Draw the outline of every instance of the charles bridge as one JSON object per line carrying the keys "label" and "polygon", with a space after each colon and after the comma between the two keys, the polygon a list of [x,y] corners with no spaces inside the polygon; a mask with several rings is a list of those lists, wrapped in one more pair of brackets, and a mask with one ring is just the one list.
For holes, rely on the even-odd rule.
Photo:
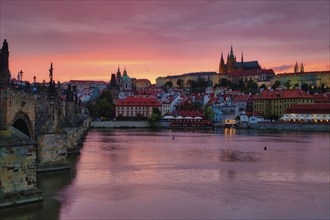
{"label": "charles bridge", "polygon": [[84,109],[77,102],[70,87],[66,92],[65,99],[58,95],[59,91],[55,88],[55,84],[53,78],[53,67],[51,63],[50,71],[50,80],[48,85],[47,91],[37,92],[27,90],[22,87],[14,88],[10,82],[9,57],[8,42],[5,40],[0,52],[0,169],[0,208],[15,205],[42,200],[42,193],[37,187],[37,172],[51,171],[65,169],[70,169],[71,165],[67,159],[67,153],[79,153],[80,147],[89,127],[90,120]]}

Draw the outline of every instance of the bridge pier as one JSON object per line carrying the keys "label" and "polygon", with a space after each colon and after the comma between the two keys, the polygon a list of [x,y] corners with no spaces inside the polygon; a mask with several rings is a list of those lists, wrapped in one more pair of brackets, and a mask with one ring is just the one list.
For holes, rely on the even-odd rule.
{"label": "bridge pier", "polygon": [[36,146],[36,142],[15,128],[10,126],[8,126],[6,130],[0,130],[0,168],[1,166],[0,175],[0,208],[9,206],[13,206],[26,203],[41,201],[42,199],[42,192],[37,187],[36,182],[37,178],[36,173],[36,159],[37,155]]}
{"label": "bridge pier", "polygon": [[57,170],[70,169],[71,165],[67,158],[67,148],[66,143],[67,141],[66,134],[64,132],[60,133],[38,134],[38,156],[37,160],[38,162],[37,167],[37,171],[39,172],[52,171]]}

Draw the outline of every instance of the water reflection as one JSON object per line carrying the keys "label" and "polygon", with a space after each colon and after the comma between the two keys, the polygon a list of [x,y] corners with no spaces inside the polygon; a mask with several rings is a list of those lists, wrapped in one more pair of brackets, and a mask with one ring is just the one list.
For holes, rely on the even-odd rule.
{"label": "water reflection", "polygon": [[260,153],[248,152],[231,150],[225,149],[227,150],[221,150],[220,161],[227,162],[257,162],[259,159],[260,161],[259,157]]}
{"label": "water reflection", "polygon": [[[218,219],[220,215],[222,219],[265,219],[269,218],[284,219],[319,219],[329,217],[329,135],[325,133],[276,132],[248,130],[217,130],[213,132],[205,131],[158,131],[121,129],[123,130],[90,130],[81,153],[73,163],[77,166],[71,171],[41,174],[38,184],[45,194],[45,201],[41,203],[0,211],[1,218],[10,219],[130,219]],[[264,151],[265,144],[269,148]]]}

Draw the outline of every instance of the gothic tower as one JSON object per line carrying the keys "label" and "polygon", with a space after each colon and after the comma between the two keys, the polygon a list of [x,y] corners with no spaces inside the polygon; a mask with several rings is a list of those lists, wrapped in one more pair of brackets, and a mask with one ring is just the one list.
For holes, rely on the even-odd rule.
{"label": "gothic tower", "polygon": [[0,85],[8,85],[9,83],[10,76],[9,67],[9,52],[7,40],[5,39],[3,43],[3,45],[0,51]]}
{"label": "gothic tower", "polygon": [[0,130],[6,130],[7,128],[7,108],[9,93],[9,87],[8,87],[10,83],[9,76],[10,78],[9,65],[9,55],[8,44],[6,40],[6,38],[3,43],[3,45],[0,51],[0,107],[1,105],[0,114]]}
{"label": "gothic tower", "polygon": [[305,72],[304,71],[304,67],[303,63],[301,63],[300,70],[301,73]]}
{"label": "gothic tower", "polygon": [[228,55],[227,62],[227,71],[228,73],[233,71],[235,70],[235,66],[234,66],[236,62],[236,56],[234,56],[233,51],[233,49],[231,45],[230,55]]}
{"label": "gothic tower", "polygon": [[225,74],[226,72],[226,68],[224,63],[223,54],[224,53],[221,53],[221,57],[219,67],[219,74]]}
{"label": "gothic tower", "polygon": [[294,73],[298,73],[299,72],[299,68],[297,62],[296,63],[294,67]]}

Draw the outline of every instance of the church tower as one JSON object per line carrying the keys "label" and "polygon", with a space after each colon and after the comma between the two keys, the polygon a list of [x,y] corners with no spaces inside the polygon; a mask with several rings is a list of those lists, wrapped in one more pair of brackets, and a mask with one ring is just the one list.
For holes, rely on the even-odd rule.
{"label": "church tower", "polygon": [[126,66],[124,69],[123,76],[127,76]]}
{"label": "church tower", "polygon": [[300,70],[301,73],[305,72],[304,71],[304,67],[303,63],[301,63]]}
{"label": "church tower", "polygon": [[221,53],[221,57],[219,67],[219,74],[225,74],[226,72],[226,68],[224,63],[223,54],[224,53]]}
{"label": "church tower", "polygon": [[242,51],[241,58],[241,71],[243,71],[244,65],[243,67],[244,63],[243,57],[243,53]]}
{"label": "church tower", "polygon": [[117,85],[120,86],[121,86],[121,74],[120,69],[118,64],[117,77],[116,75],[117,81]]}
{"label": "church tower", "polygon": [[228,55],[227,62],[227,71],[228,73],[233,71],[235,70],[236,56],[234,56],[233,49],[231,45],[230,55]]}
{"label": "church tower", "polygon": [[294,67],[294,73],[298,73],[299,72],[299,68],[297,62],[296,63]]}

